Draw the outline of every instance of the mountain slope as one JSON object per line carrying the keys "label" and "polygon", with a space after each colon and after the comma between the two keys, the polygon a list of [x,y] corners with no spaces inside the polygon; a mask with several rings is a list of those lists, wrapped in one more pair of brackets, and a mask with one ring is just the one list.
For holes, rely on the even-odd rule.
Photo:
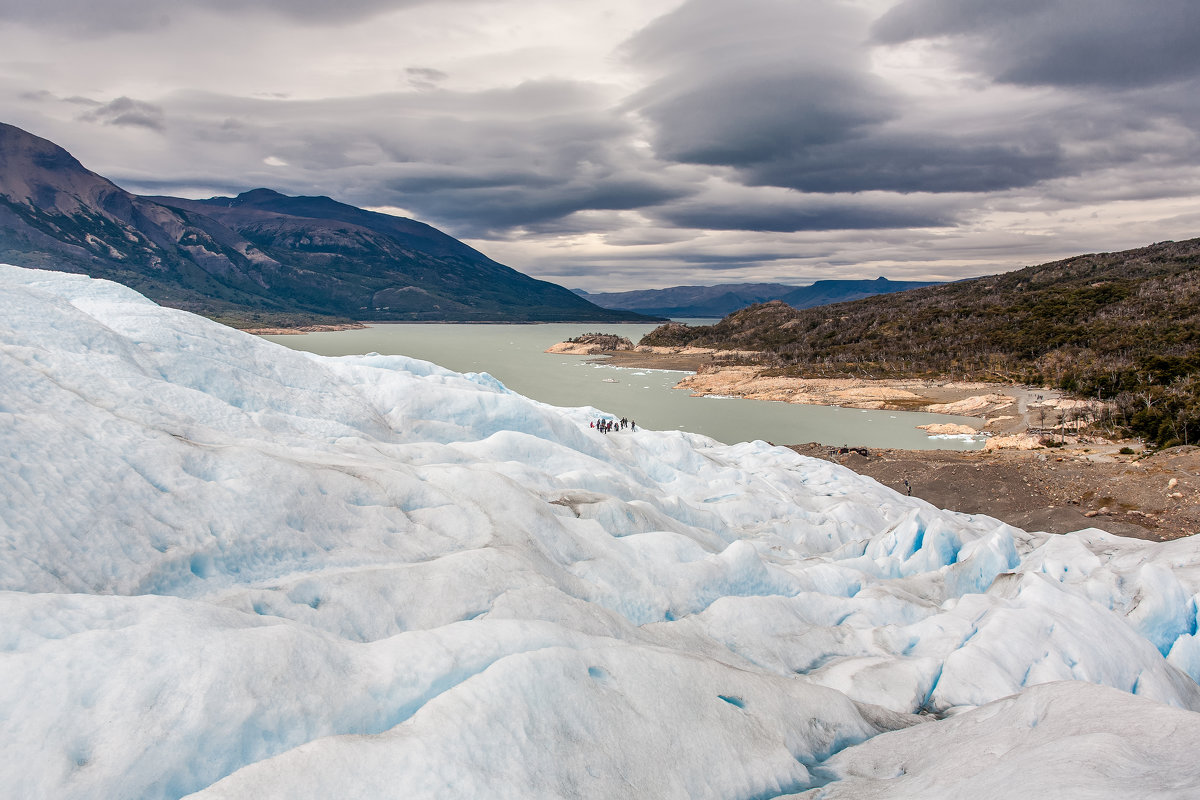
{"label": "mountain slope", "polygon": [[1113,253],[1090,254],[1002,274],[801,311],[776,303],[747,308],[711,326],[690,329],[679,326],[658,329],[642,340],[646,344],[684,344],[763,351],[778,368],[800,374],[938,375],[1052,385],[1087,396],[1117,399],[1120,422],[1157,443],[1194,443],[1200,440],[1200,238]]}
{"label": "mountain slope", "polygon": [[892,281],[882,277],[872,280],[825,280],[817,281],[812,285],[798,288],[778,298],[793,308],[802,309],[859,299],[882,294],[889,294],[939,284],[932,281]]}
{"label": "mountain slope", "polygon": [[262,294],[261,273],[285,269],[236,236],[206,218],[189,215],[131,194],[85,168],[62,148],[11,126],[0,124],[0,260],[44,268],[85,273],[120,281],[167,305],[219,313],[245,305],[262,311],[283,311],[285,306]]}
{"label": "mountain slope", "polygon": [[556,285],[531,278],[502,265],[432,227],[416,221],[369,212],[322,197],[290,197],[265,189],[204,201],[132,195],[90,171],[59,146],[8,125],[0,125],[0,260],[30,266],[80,272],[125,283],[163,304],[252,325],[316,316],[369,320],[544,321],[645,321],[640,315],[602,309]]}
{"label": "mountain slope", "polygon": [[711,286],[681,286],[662,289],[604,293],[591,293],[575,290],[592,302],[607,308],[631,310],[653,315],[679,317],[721,317],[753,304],[781,300],[798,309],[931,285],[935,282],[893,281],[881,277],[875,280],[821,280],[809,286],[799,287],[775,283],[731,284]]}

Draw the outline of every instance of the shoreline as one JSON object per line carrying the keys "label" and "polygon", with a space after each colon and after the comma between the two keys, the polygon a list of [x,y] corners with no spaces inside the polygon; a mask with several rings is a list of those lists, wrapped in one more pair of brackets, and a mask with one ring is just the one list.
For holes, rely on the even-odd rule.
{"label": "shoreline", "polygon": [[359,320],[349,323],[310,325],[305,325],[294,327],[266,327],[238,328],[244,332],[256,335],[282,335],[362,329],[375,326],[386,325],[542,325],[567,324],[610,325],[649,325],[655,321],[633,321],[615,322],[608,320],[526,320],[522,321],[510,320]]}
{"label": "shoreline", "polygon": [[276,327],[266,327],[242,328],[242,332],[260,336],[275,335],[300,335],[308,333],[325,332],[364,329],[367,325],[360,323],[340,323],[336,324],[328,324],[308,325],[288,328]]}
{"label": "shoreline", "polygon": [[697,348],[680,349],[675,352],[665,352],[665,348],[646,348],[640,346],[630,351],[609,351],[593,354],[599,356],[595,361],[599,363],[605,363],[615,367],[641,369],[664,369],[678,371],[696,372],[705,367],[718,364],[714,357],[714,352]]}
{"label": "shoreline", "polygon": [[[1009,384],[911,378],[887,379],[851,378],[803,378],[763,375],[767,367],[728,364],[728,359],[753,355],[739,351],[721,351],[702,348],[673,348],[638,346],[631,350],[577,350],[576,354],[594,356],[593,361],[621,368],[681,370],[694,373],[683,378],[675,387],[690,391],[694,397],[717,396],[790,403],[864,409],[931,413],[969,418],[968,424],[940,423],[919,426],[931,435],[989,435],[984,449],[1040,450],[1040,437],[1051,434],[1074,440],[1062,420],[1076,411],[1093,409],[1094,401],[1073,400],[1056,389]],[[550,348],[546,352],[566,352],[565,343]]]}

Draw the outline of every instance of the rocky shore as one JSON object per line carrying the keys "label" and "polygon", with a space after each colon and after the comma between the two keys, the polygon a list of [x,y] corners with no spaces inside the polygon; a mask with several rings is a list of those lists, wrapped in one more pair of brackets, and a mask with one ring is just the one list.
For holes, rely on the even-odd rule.
{"label": "rocky shore", "polygon": [[350,323],[306,325],[295,327],[266,327],[242,328],[243,332],[258,335],[294,335],[316,332],[326,332],[362,329],[368,327],[361,323],[352,322]]}
{"label": "rocky shore", "polygon": [[917,379],[805,378],[773,375],[766,367],[728,363],[753,358],[757,353],[689,347],[651,347],[622,340],[628,346],[607,347],[598,334],[592,334],[552,346],[545,352],[600,356],[610,365],[620,367],[681,370],[695,373],[682,378],[675,388],[687,390],[694,396],[721,396],[780,402],[859,408],[925,412],[973,418],[969,423],[937,423],[921,427],[932,435],[966,435],[984,432],[990,435],[986,449],[1031,450],[1041,448],[1041,439],[1049,433],[1064,438],[1074,429],[1066,419],[1090,408],[1089,401],[1073,400],[1052,389],[990,383]]}
{"label": "rocky shore", "polygon": [[634,350],[634,344],[630,339],[611,334],[589,333],[556,344],[547,349],[546,353],[577,355],[597,355],[630,351]]}
{"label": "rocky shore", "polygon": [[678,387],[690,390],[694,396],[721,394],[756,399],[805,404],[832,405],[852,408],[921,411],[953,415],[986,417],[1019,406],[1020,398],[1007,387],[999,388],[994,384],[913,379],[805,378],[772,375],[758,366],[731,366],[703,370],[681,381]]}

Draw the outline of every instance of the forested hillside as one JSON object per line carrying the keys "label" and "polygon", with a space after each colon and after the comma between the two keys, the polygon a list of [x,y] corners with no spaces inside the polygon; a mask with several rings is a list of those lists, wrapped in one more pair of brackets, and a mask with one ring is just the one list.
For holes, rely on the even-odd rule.
{"label": "forested hillside", "polygon": [[642,340],[644,344],[682,344],[763,351],[765,362],[784,373],[801,375],[940,376],[1051,385],[1083,395],[1116,401],[1118,422],[1157,444],[1196,443],[1200,436],[1200,238],[1119,252],[1085,255],[1002,274],[799,311],[779,302],[753,306],[706,327],[662,326]]}
{"label": "forested hillside", "polygon": [[668,317],[721,317],[754,304],[780,300],[795,308],[806,308],[932,285],[931,281],[893,281],[881,276],[873,280],[820,280],[810,285],[796,286],[775,283],[727,284],[708,286],[680,286],[667,288],[604,293],[589,293],[578,289],[574,291],[599,306],[610,309],[620,309]]}

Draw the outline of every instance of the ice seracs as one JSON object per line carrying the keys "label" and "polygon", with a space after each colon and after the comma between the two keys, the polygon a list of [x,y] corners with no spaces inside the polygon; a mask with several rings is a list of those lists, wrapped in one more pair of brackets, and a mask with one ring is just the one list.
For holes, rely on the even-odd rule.
{"label": "ice seracs", "polygon": [[[0,788],[6,796],[255,797],[767,797],[807,792],[830,797],[953,796],[958,786],[997,786],[991,797],[1029,797],[1028,781],[1006,794],[1005,773],[1088,788],[1094,797],[1124,797],[1129,783],[1088,772],[1094,760],[1125,758],[1161,797],[1184,797],[1192,736],[1161,736],[1127,753],[1113,736],[1084,737],[1084,708],[1111,725],[1195,727],[1200,701],[1197,625],[1200,545],[1189,539],[1161,545],[1091,531],[1064,536],[1022,532],[989,517],[946,513],[837,466],[757,442],[727,447],[693,434],[637,430],[600,437],[587,426],[597,409],[556,409],[512,393],[486,374],[461,375],[399,355],[327,359],[298,353],[178,311],[164,310],[115,283],[0,266]],[[1046,771],[1022,767],[1060,747],[1092,759]],[[951,756],[981,765],[972,776],[946,774]],[[918,764],[906,748],[934,750]]]}

